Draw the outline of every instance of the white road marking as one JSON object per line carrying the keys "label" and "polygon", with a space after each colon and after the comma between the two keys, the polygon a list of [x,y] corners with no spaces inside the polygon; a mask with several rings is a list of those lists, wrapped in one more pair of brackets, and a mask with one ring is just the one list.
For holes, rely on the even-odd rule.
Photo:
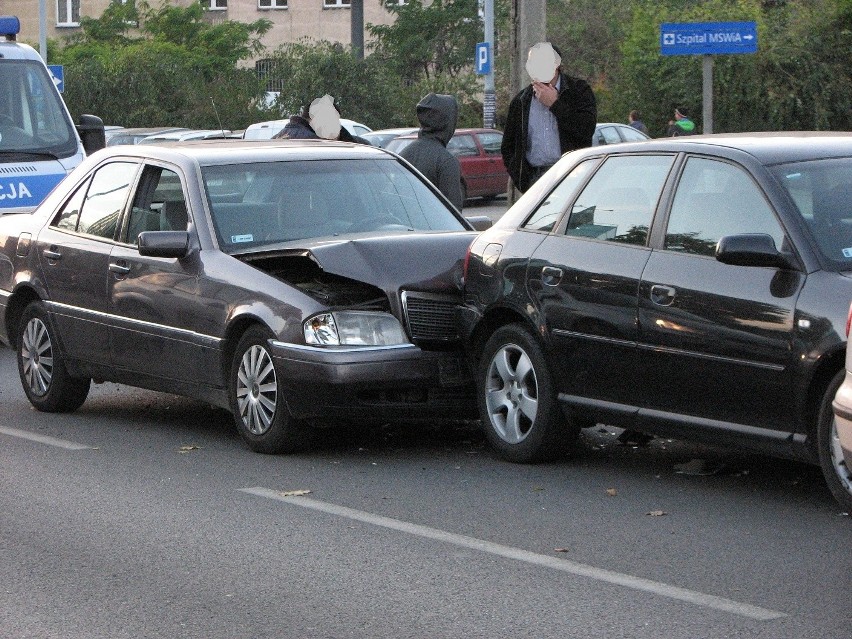
{"label": "white road marking", "polygon": [[94,447],[69,441],[41,435],[26,431],[4,427],[0,426],[0,433],[45,444],[70,450],[76,450],[91,449]]}
{"label": "white road marking", "polygon": [[761,621],[767,621],[787,617],[784,613],[663,583],[540,554],[436,529],[345,507],[302,496],[284,496],[281,491],[260,487],[238,489],[242,492],[334,515],[458,546],[609,583]]}

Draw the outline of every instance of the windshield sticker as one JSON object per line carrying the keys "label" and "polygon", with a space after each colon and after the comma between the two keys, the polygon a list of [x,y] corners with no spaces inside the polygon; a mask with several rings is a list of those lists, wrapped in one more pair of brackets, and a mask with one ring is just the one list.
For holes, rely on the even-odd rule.
{"label": "windshield sticker", "polygon": [[852,258],[852,248],[845,248],[841,250],[845,258]]}
{"label": "windshield sticker", "polygon": [[253,235],[249,234],[242,235],[235,235],[231,236],[231,243],[238,243],[253,242]]}

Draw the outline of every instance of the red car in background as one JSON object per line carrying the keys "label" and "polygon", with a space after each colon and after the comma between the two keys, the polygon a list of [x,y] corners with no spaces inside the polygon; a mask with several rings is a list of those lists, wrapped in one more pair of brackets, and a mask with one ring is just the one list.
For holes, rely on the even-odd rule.
{"label": "red car in background", "polygon": [[[507,192],[508,176],[500,151],[503,135],[499,130],[484,128],[458,128],[446,148],[460,160],[462,179],[462,192],[465,200],[476,197],[491,199]],[[386,150],[398,153],[417,138],[416,134],[400,136],[387,143]]]}

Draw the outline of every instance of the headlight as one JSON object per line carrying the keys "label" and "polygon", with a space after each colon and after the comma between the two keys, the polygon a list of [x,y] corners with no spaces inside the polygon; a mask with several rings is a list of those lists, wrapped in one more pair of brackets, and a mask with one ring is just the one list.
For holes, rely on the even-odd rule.
{"label": "headlight", "polygon": [[389,313],[356,311],[337,311],[313,316],[304,322],[304,336],[307,344],[331,346],[343,345],[356,346],[386,346],[407,344],[408,340],[404,331],[398,320]]}

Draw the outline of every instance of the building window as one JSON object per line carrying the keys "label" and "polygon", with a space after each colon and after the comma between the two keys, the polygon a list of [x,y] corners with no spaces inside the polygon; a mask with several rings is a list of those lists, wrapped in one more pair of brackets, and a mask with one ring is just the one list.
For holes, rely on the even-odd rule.
{"label": "building window", "polygon": [[258,9],[288,9],[288,0],[258,0]]}
{"label": "building window", "polygon": [[324,8],[351,8],[351,0],[323,0],[323,4]]}
{"label": "building window", "polygon": [[214,11],[226,10],[228,7],[228,0],[203,0],[202,4],[207,10]]}
{"label": "building window", "polygon": [[57,26],[70,27],[74,27],[79,26],[80,12],[80,0],[57,0]]}

